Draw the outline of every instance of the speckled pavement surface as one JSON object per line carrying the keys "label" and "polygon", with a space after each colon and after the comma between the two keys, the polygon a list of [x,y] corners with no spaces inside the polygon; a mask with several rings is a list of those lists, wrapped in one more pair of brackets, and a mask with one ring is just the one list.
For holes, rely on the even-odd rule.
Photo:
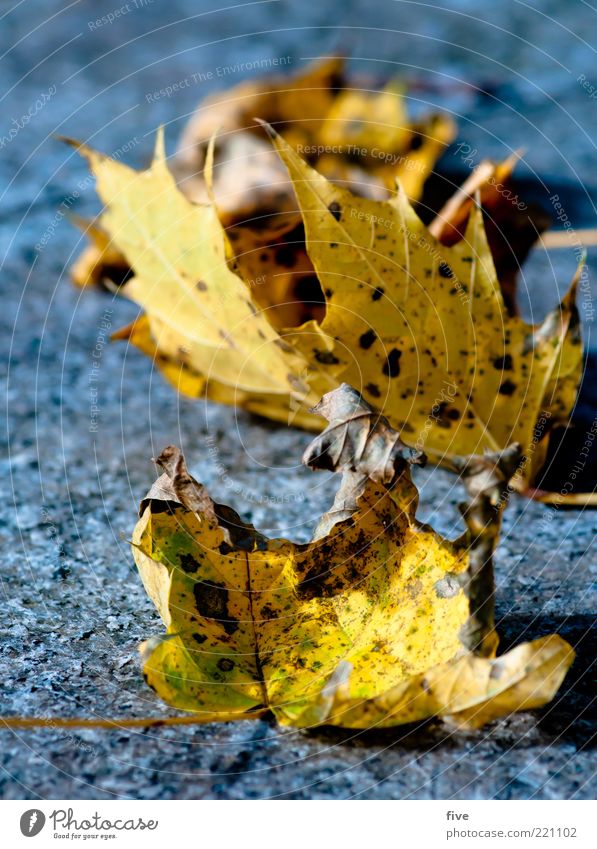
{"label": "speckled pavement surface", "polygon": [[[528,148],[521,174],[539,195],[560,192],[576,226],[592,226],[596,124],[594,102],[576,78],[595,67],[593,50],[582,40],[597,20],[585,4],[545,2],[540,13],[513,1],[480,11],[478,3],[453,3],[453,13],[415,3],[345,2],[341,4],[255,3],[220,14],[210,4],[156,0],[134,7],[112,24],[89,25],[114,9],[115,3],[25,2],[1,20],[3,108],[0,135],[3,354],[7,355],[8,436],[2,461],[4,496],[0,505],[1,570],[3,594],[1,713],[43,716],[164,716],[169,712],[143,683],[137,661],[137,643],[162,629],[137,577],[126,541],[134,525],[138,501],[155,477],[150,458],[169,442],[181,444],[196,474],[219,500],[229,502],[262,531],[304,540],[333,496],[334,480],[297,467],[307,434],[283,430],[235,411],[177,399],[145,359],[121,345],[106,343],[106,334],[135,317],[134,306],[99,293],[74,291],[64,273],[81,244],[65,213],[95,211],[94,193],[83,164],[51,136],[61,133],[78,136],[111,153],[129,144],[124,160],[139,166],[148,160],[156,125],[165,122],[170,148],[191,108],[209,90],[203,83],[149,103],[146,95],[206,68],[288,54],[296,62],[343,45],[370,70],[432,79],[437,88],[415,90],[415,98],[454,110],[461,126],[461,138],[488,155],[503,156],[510,146]],[[516,499],[509,507],[497,560],[498,619],[504,647],[556,630],[576,646],[579,656],[557,699],[548,708],[503,720],[475,734],[453,733],[438,723],[374,735],[283,731],[265,721],[198,727],[102,731],[54,730],[0,731],[0,795],[6,798],[593,798],[595,794],[595,615],[597,601],[594,540],[597,512],[554,509]],[[571,251],[533,256],[521,284],[525,313],[535,315],[563,289],[575,264]],[[447,533],[458,531],[459,487],[447,473],[425,470],[416,475],[423,487],[421,515]],[[580,422],[590,420],[590,386],[584,392]],[[455,81],[471,80],[489,92],[481,97]],[[442,172],[459,174],[457,158],[447,155]],[[216,88],[239,81],[235,74],[214,82]],[[586,333],[590,335],[589,303],[582,305]],[[47,100],[39,110],[33,106],[45,91]]]}

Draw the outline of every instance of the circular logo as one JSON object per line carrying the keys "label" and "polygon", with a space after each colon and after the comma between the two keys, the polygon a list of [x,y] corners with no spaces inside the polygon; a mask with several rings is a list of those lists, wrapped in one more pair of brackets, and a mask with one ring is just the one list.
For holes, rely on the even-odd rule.
{"label": "circular logo", "polygon": [[43,812],[38,809],[30,809],[23,813],[20,820],[20,828],[23,835],[28,837],[32,837],[38,835],[44,827],[46,818]]}

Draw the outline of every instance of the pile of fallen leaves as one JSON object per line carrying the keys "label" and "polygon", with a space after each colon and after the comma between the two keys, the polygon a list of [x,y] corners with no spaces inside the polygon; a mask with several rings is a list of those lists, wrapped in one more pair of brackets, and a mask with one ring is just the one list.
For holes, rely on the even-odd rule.
{"label": "pile of fallen leaves", "polygon": [[[450,119],[435,115],[415,125],[408,120],[400,90],[394,83],[380,91],[348,87],[338,59],[315,66],[299,79],[246,84],[203,104],[188,126],[172,164],[167,163],[160,134],[152,167],[138,172],[78,144],[91,165],[105,212],[87,229],[93,241],[72,271],[78,284],[102,283],[139,304],[144,311],[137,321],[115,334],[147,354],[179,392],[237,406],[284,423],[318,430],[324,422],[309,411],[322,394],[348,381],[434,462],[449,466],[453,456],[502,450],[513,441],[520,442],[527,458],[512,486],[547,501],[552,495],[535,489],[553,429],[567,425],[581,377],[582,351],[575,298],[580,269],[563,300],[538,326],[525,323],[516,312],[516,271],[542,226],[504,191],[516,158],[495,166],[485,161],[427,225],[413,206],[437,157],[455,133]],[[558,502],[590,500],[590,496],[557,494]],[[383,165],[372,151],[386,151]]]}
{"label": "pile of fallen leaves", "polygon": [[[131,546],[142,580],[168,631],[142,645],[144,677],[164,701],[192,714],[169,722],[252,718],[271,711],[280,723],[298,726],[384,727],[433,717],[474,728],[509,712],[541,706],[553,698],[575,654],[556,634],[495,654],[493,554],[509,493],[515,489],[549,500],[534,488],[554,426],[566,425],[577,395],[582,360],[575,278],[561,304],[538,325],[525,324],[516,309],[516,272],[545,222],[522,211],[505,191],[516,157],[499,164],[483,162],[434,216],[420,203],[427,177],[456,130],[446,115],[409,121],[400,86],[393,82],[381,89],[347,79],[340,59],[315,64],[299,77],[246,84],[202,103],[185,131],[175,158],[168,164],[161,132],[151,167],[139,172],[73,141],[89,163],[105,210],[97,221],[82,223],[92,242],[72,270],[78,285],[99,284],[135,301],[143,310],[138,320],[117,333],[150,357],[179,392],[238,406],[283,423],[320,431],[302,457],[307,466],[343,474],[333,507],[321,518],[310,544],[265,538],[230,508],[216,503],[189,473],[179,449],[170,446],[156,459],[163,472],[143,501]],[[427,458],[461,475],[468,493],[462,537],[452,542],[416,520],[418,497],[409,469]],[[143,724],[139,720],[63,720],[61,724]],[[11,719],[9,725],[35,724],[37,720]]]}

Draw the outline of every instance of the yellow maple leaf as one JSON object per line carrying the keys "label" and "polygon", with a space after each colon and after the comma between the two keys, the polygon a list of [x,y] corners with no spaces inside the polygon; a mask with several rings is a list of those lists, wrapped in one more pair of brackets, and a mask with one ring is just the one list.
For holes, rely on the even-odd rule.
{"label": "yellow maple leaf", "polygon": [[255,307],[245,284],[228,266],[226,237],[213,204],[193,205],[178,189],[165,161],[162,136],[160,132],[153,162],[149,169],[139,172],[74,142],[87,159],[97,180],[97,191],[106,208],[100,220],[101,230],[107,232],[133,272],[119,292],[146,309],[153,340],[165,357],[187,363],[195,371],[235,390],[305,396],[308,390],[298,376],[302,363],[290,350],[282,350],[283,344],[264,314]]}
{"label": "yellow maple leaf", "polygon": [[[270,135],[292,178],[304,222],[307,249],[325,294],[326,312],[319,329],[329,340],[335,378],[360,386],[366,399],[380,406],[395,426],[429,454],[435,462],[448,464],[452,455],[501,450],[514,440],[522,444],[528,459],[516,485],[528,488],[542,464],[548,439],[546,424],[566,423],[575,400],[582,369],[582,350],[575,296],[581,268],[561,304],[539,325],[530,325],[506,310],[487,239],[480,207],[476,203],[469,212],[464,238],[452,245],[443,245],[420,220],[401,189],[389,202],[361,198],[332,183],[308,165],[271,127]],[[307,344],[300,349],[308,359]]]}
{"label": "yellow maple leaf", "polygon": [[332,510],[322,517],[311,543],[301,545],[282,539],[267,539],[229,508],[213,503],[203,486],[190,476],[178,448],[166,448],[157,461],[164,471],[141,504],[141,516],[132,538],[133,552],[141,577],[167,628],[167,635],[149,640],[142,648],[145,679],[165,701],[177,708],[194,712],[197,720],[246,719],[271,710],[280,722],[301,727],[326,724],[355,728],[395,725],[436,715],[473,728],[508,712],[545,705],[555,694],[575,654],[556,634],[526,643],[496,658],[497,637],[493,623],[493,579],[491,555],[497,540],[507,481],[521,454],[517,445],[495,455],[458,461],[471,498],[463,513],[468,532],[452,543],[415,519],[418,495],[410,476],[410,464],[423,462],[424,455],[401,442],[395,429],[346,384],[323,398],[317,411],[329,420],[329,427],[308,446],[303,459],[307,465],[344,473]]}

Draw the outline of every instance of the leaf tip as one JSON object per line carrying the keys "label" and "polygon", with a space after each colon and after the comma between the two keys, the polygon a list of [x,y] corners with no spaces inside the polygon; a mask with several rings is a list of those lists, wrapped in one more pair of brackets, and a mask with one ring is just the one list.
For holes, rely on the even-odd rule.
{"label": "leaf tip", "polygon": [[213,179],[215,145],[215,143],[219,128],[216,128],[210,137],[205,158],[204,173],[205,184],[210,202],[215,206],[215,197]]}
{"label": "leaf tip", "polygon": [[85,145],[80,141],[70,136],[59,134],[57,134],[53,137],[58,141],[74,148],[77,149]]}
{"label": "leaf tip", "polygon": [[110,336],[110,341],[129,341],[133,334],[135,321],[129,324],[112,333]]}
{"label": "leaf tip", "polygon": [[561,308],[570,310],[576,304],[578,289],[584,272],[586,268],[587,258],[587,250],[585,246],[582,250],[575,274],[571,282],[568,290],[561,302]]}
{"label": "leaf tip", "polygon": [[254,120],[260,125],[261,125],[271,140],[276,140],[279,138],[278,134],[274,128],[266,121],[260,118],[256,117],[252,120]]}
{"label": "leaf tip", "polygon": [[165,135],[164,126],[160,125],[157,130],[153,158],[153,164],[164,164],[166,160],[165,141]]}
{"label": "leaf tip", "polygon": [[55,136],[56,140],[71,147],[81,155],[89,160],[93,154],[94,155],[101,159],[106,159],[105,155],[92,150],[87,144],[73,137],[59,134]]}

